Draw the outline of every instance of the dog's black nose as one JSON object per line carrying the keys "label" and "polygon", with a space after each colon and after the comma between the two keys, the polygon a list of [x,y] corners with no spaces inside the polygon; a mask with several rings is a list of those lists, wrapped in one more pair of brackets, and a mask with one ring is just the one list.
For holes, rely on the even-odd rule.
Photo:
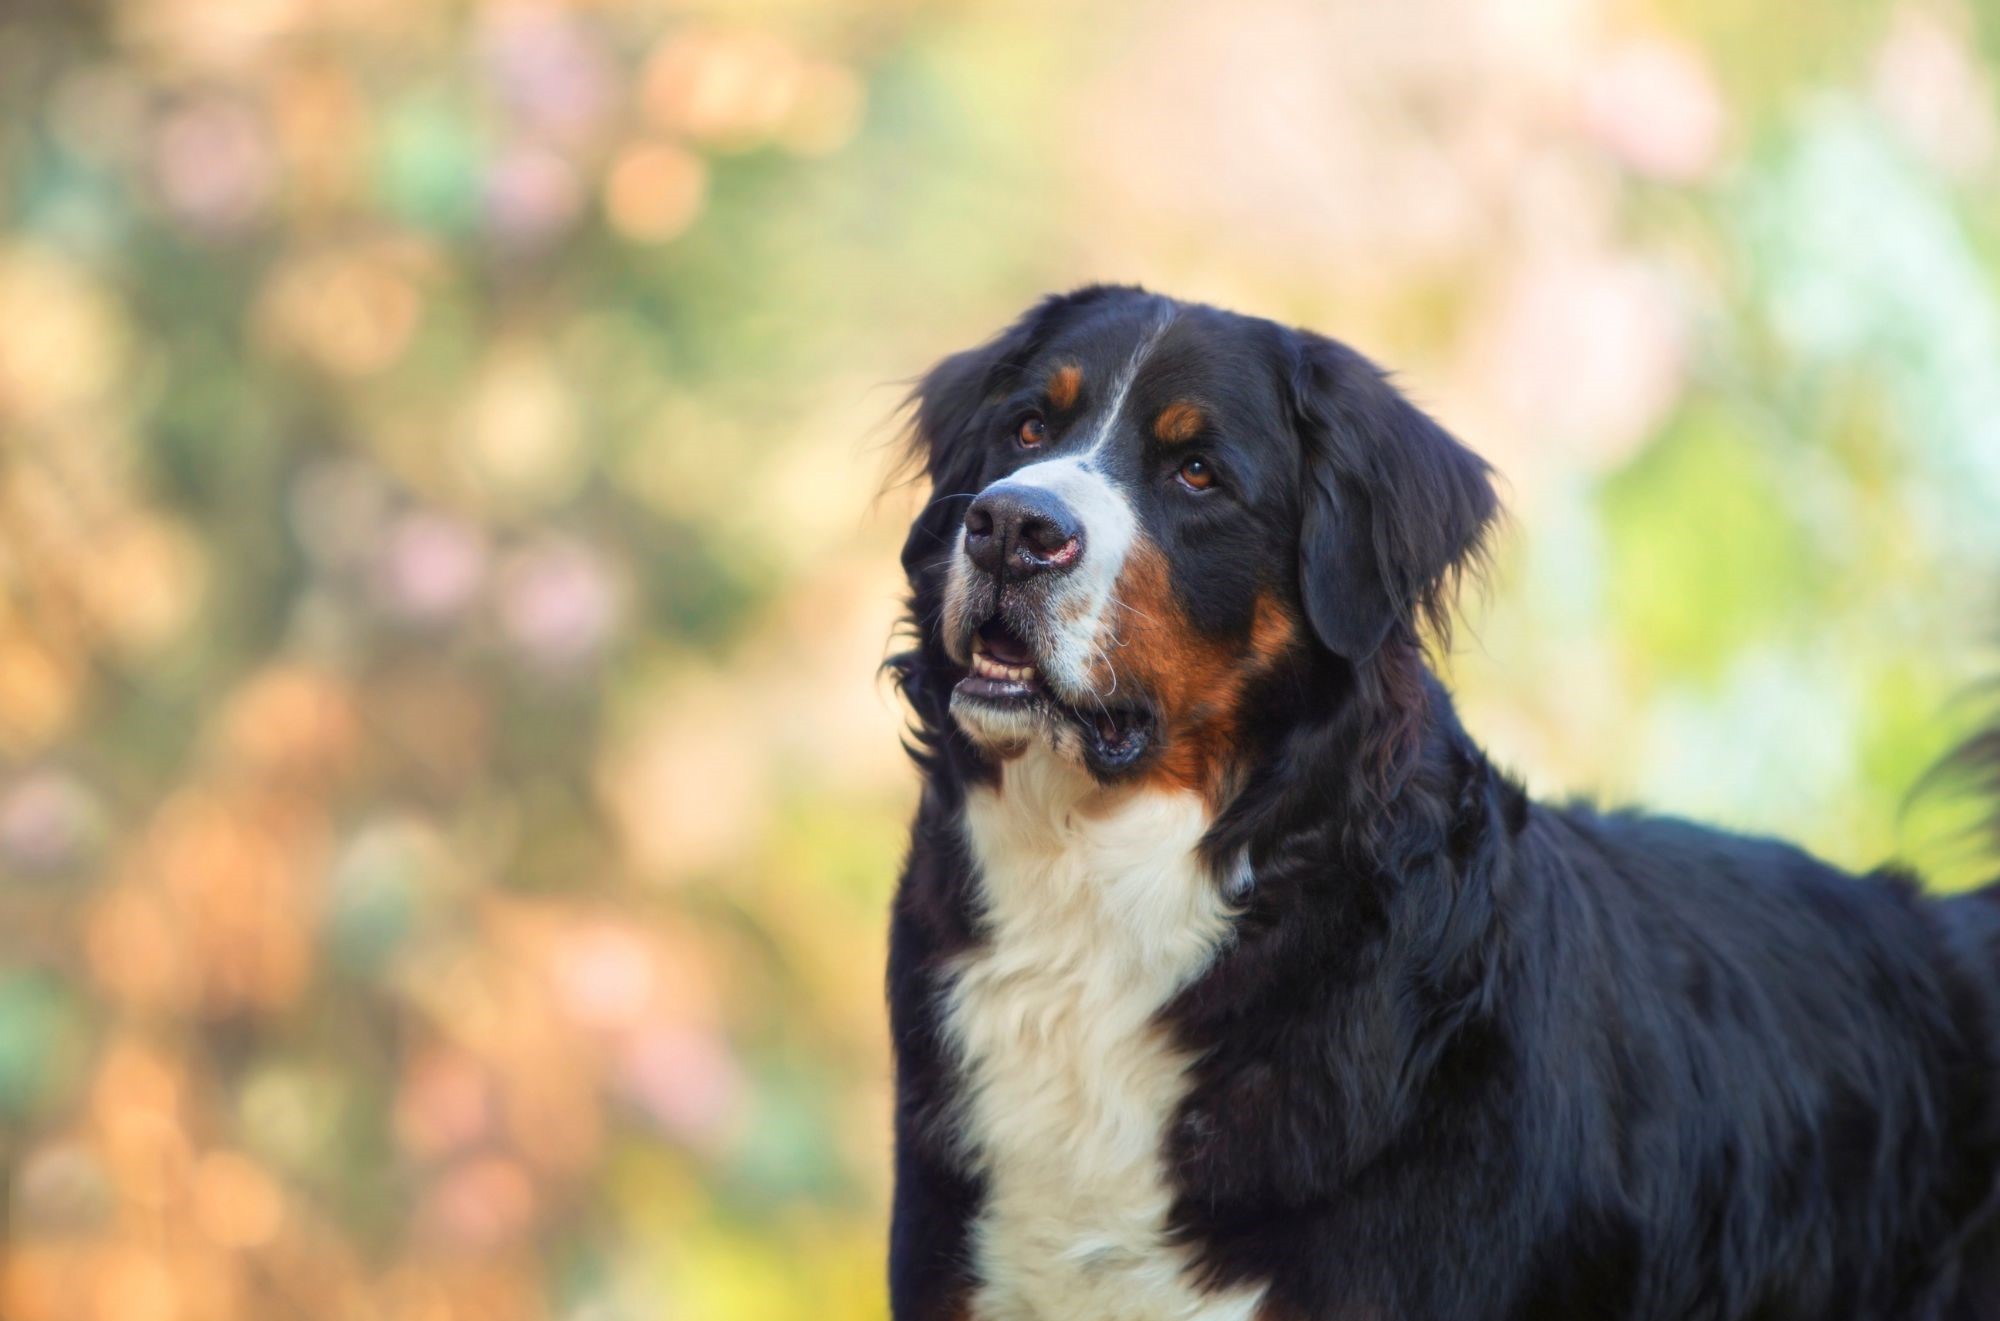
{"label": "dog's black nose", "polygon": [[1066,505],[1051,492],[1030,486],[1001,484],[987,489],[970,505],[965,518],[965,550],[976,567],[1007,580],[1020,580],[1036,574],[1065,572],[1077,565],[1082,549],[1082,527]]}

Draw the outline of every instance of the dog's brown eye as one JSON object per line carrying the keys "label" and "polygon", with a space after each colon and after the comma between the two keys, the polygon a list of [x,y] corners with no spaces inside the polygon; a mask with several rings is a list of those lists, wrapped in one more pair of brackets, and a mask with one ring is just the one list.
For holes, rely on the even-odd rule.
{"label": "dog's brown eye", "polygon": [[1214,484],[1215,478],[1213,470],[1206,460],[1198,456],[1193,456],[1184,461],[1178,471],[1179,480],[1187,487],[1194,490],[1206,490]]}
{"label": "dog's brown eye", "polygon": [[1018,441],[1023,447],[1034,448],[1043,444],[1048,437],[1047,424],[1038,416],[1030,415],[1021,422],[1017,434]]}

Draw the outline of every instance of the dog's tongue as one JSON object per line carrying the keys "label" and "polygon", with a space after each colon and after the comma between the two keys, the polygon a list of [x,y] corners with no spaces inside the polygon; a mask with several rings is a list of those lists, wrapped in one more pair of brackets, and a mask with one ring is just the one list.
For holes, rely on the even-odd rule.
{"label": "dog's tongue", "polygon": [[993,620],[982,626],[978,633],[987,653],[1000,663],[1012,666],[1028,665],[1033,658],[1027,644],[998,620]]}

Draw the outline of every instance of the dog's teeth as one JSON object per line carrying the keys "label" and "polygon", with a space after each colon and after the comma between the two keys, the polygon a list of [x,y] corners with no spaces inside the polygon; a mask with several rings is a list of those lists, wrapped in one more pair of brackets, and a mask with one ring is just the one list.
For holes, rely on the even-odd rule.
{"label": "dog's teeth", "polygon": [[984,652],[975,651],[971,659],[971,670],[976,675],[991,679],[1025,684],[1033,680],[1037,674],[1033,665],[1021,666],[1011,666],[1003,664]]}

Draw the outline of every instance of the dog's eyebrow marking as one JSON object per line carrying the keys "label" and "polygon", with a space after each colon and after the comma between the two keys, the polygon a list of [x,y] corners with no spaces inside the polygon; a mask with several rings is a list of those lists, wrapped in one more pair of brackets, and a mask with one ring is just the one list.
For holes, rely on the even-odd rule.
{"label": "dog's eyebrow marking", "polygon": [[1131,386],[1144,362],[1176,319],[1178,313],[1171,309],[1157,321],[1152,329],[1136,347],[1117,378],[1107,407],[1084,458],[1086,464],[1107,441],[1122,411]]}
{"label": "dog's eyebrow marking", "polygon": [[1066,410],[1073,406],[1078,396],[1082,377],[1081,367],[1073,362],[1059,366],[1052,374],[1046,384],[1046,392],[1050,402],[1059,410]]}
{"label": "dog's eyebrow marking", "polygon": [[1198,435],[1206,420],[1206,415],[1200,406],[1188,400],[1180,400],[1171,403],[1158,414],[1154,426],[1154,434],[1160,441],[1170,444],[1180,444],[1192,440]]}

